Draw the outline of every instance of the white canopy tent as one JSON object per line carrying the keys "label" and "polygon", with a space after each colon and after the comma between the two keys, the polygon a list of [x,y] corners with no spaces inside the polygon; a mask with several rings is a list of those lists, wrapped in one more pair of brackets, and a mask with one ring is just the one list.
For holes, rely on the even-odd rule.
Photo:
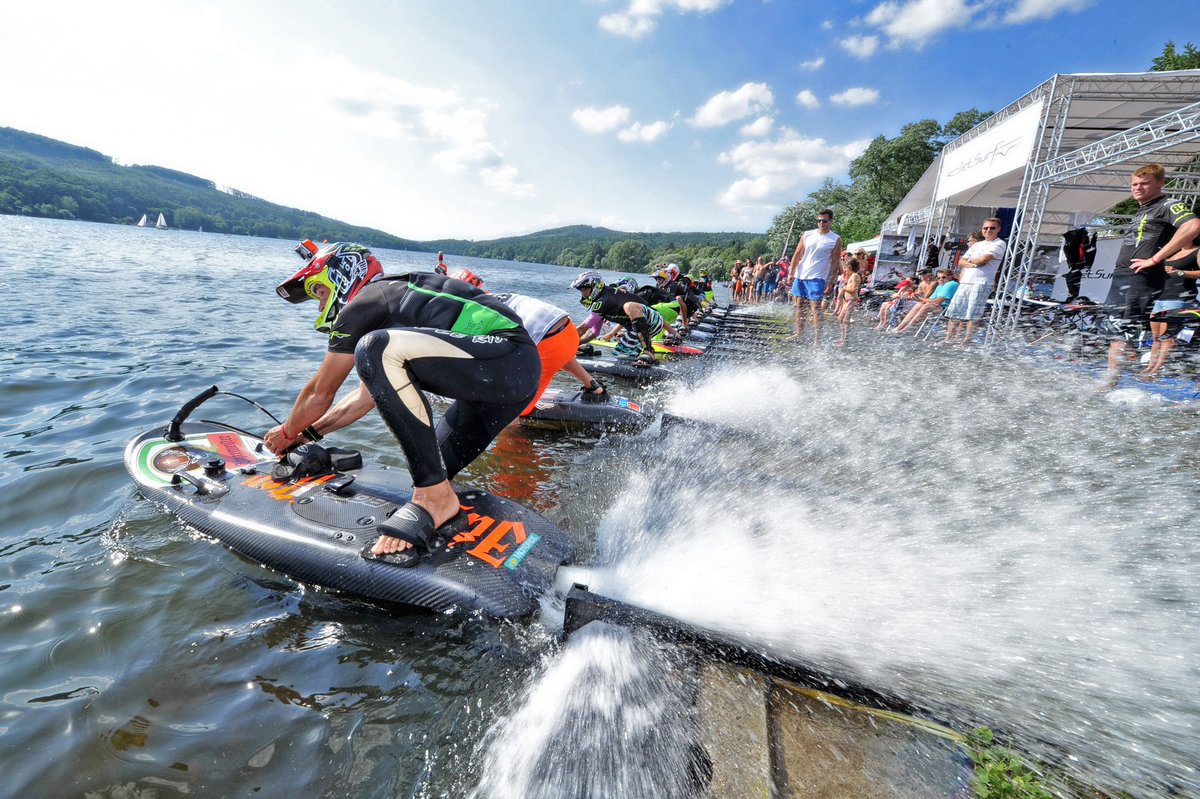
{"label": "white canopy tent", "polygon": [[1169,72],[1056,75],[949,144],[884,223],[883,233],[903,232],[915,225],[923,231],[922,248],[951,230],[956,216],[966,209],[1015,208],[1015,219],[1009,238],[1009,253],[1001,272],[998,298],[1015,301],[995,303],[988,335],[991,340],[1015,329],[1021,302],[1005,296],[1011,287],[1025,284],[1038,243],[1057,244],[1063,232],[1097,216],[1128,195],[1131,171],[1144,164],[1159,163],[1167,168],[1169,194],[1179,197],[1200,198],[1200,70]]}
{"label": "white canopy tent", "polygon": [[878,251],[881,240],[880,235],[869,239],[844,245],[844,250],[848,252],[853,253],[861,249],[869,255],[873,255]]}

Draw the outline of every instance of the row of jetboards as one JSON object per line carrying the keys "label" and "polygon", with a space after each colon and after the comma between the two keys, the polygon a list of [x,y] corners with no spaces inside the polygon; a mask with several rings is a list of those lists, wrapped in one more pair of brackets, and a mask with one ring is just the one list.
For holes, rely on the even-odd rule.
{"label": "row of jetboards", "polygon": [[[455,485],[461,500],[461,514],[439,529],[436,544],[415,566],[402,567],[369,557],[378,524],[411,500],[412,482],[404,469],[368,464],[289,479],[276,479],[271,472],[277,462],[259,436],[218,421],[187,421],[198,406],[220,393],[214,385],[186,403],[167,427],[145,431],[126,445],[125,465],[143,495],[166,508],[189,526],[254,561],[310,585],[321,586],[372,600],[446,611],[455,608],[478,610],[495,617],[525,616],[538,609],[538,598],[550,589],[560,566],[574,562],[577,550],[571,536],[539,514],[508,499],[475,489]],[[652,416],[634,400],[611,396],[604,402],[587,401],[580,393],[552,389],[543,396],[526,424],[606,424],[642,429]],[[692,335],[707,334],[709,352],[728,316],[723,311],[694,326]],[[589,360],[589,371],[623,377],[619,369],[645,369],[599,357]],[[633,375],[639,381],[679,376],[675,362]]]}
{"label": "row of jetboards", "polygon": [[613,346],[612,342],[596,340],[581,349],[579,360],[591,371],[643,382],[653,382],[660,379],[681,377],[682,371],[673,365],[688,363],[691,359],[685,356],[709,354],[727,356],[752,355],[783,337],[788,331],[789,323],[786,317],[775,315],[751,315],[728,309],[717,309],[694,323],[680,345],[674,346],[663,344],[656,345],[656,352],[663,354],[658,364],[652,367],[634,366],[605,356],[600,348]]}

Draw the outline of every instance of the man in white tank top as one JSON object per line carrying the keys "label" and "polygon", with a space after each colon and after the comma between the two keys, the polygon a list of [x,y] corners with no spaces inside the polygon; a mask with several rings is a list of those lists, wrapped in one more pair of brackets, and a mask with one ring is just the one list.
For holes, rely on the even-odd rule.
{"label": "man in white tank top", "polygon": [[821,209],[817,215],[817,228],[803,233],[790,260],[790,273],[793,278],[790,293],[795,302],[794,340],[801,337],[807,316],[811,322],[814,346],[820,343],[820,325],[823,303],[841,256],[841,237],[831,230],[833,215],[831,209]]}

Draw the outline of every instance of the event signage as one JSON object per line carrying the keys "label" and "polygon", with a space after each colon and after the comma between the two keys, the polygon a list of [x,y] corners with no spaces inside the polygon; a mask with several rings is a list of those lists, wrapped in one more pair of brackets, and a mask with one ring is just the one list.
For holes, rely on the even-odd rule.
{"label": "event signage", "polygon": [[940,169],[935,200],[941,200],[980,185],[987,181],[1026,166],[1037,140],[1045,100],[1044,98],[1011,116],[991,129],[944,153]]}

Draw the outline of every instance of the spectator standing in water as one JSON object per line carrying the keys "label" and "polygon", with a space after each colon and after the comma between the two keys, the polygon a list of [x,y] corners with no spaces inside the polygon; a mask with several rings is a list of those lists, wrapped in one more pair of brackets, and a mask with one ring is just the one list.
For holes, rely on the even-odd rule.
{"label": "spectator standing in water", "polygon": [[1119,253],[1105,304],[1110,308],[1110,339],[1106,387],[1114,387],[1119,381],[1128,353],[1128,340],[1140,337],[1149,320],[1154,303],[1161,295],[1166,279],[1164,262],[1183,249],[1200,234],[1200,222],[1185,201],[1168,199],[1164,194],[1165,170],[1160,164],[1149,164],[1136,169],[1131,176],[1131,195],[1140,204],[1129,225]]}
{"label": "spectator standing in water", "polygon": [[831,229],[833,213],[830,209],[821,209],[817,215],[817,227],[802,234],[790,261],[792,280],[791,294],[795,302],[794,333],[792,339],[800,339],[807,320],[811,324],[814,346],[820,343],[820,328],[822,304],[841,255],[841,237]]}
{"label": "spectator standing in water", "polygon": [[847,345],[850,325],[852,321],[852,313],[858,302],[861,284],[860,265],[856,258],[849,258],[843,268],[843,277],[840,290],[840,305],[837,314],[841,335],[837,342],[838,347]]}
{"label": "spectator standing in water", "polygon": [[1154,304],[1150,318],[1150,328],[1153,339],[1149,362],[1146,369],[1137,376],[1150,377],[1156,375],[1165,363],[1174,347],[1177,333],[1168,333],[1168,323],[1164,317],[1171,312],[1182,310],[1186,305],[1195,301],[1197,293],[1197,280],[1200,276],[1200,266],[1197,261],[1197,248],[1200,244],[1200,236],[1163,263],[1166,275],[1162,296]]}

